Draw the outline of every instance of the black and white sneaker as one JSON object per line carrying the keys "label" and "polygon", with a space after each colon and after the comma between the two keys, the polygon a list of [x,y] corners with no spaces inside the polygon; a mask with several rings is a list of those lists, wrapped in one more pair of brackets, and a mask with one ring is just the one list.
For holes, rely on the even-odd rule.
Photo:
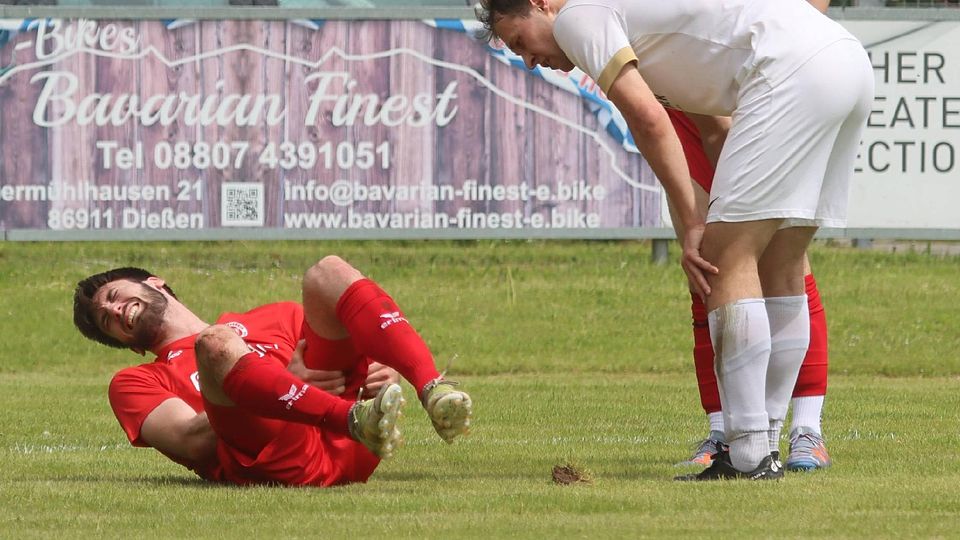
{"label": "black and white sneaker", "polygon": [[729,452],[723,451],[716,454],[712,465],[700,473],[678,476],[673,479],[680,481],[701,481],[742,479],[753,480],[780,480],[783,476],[783,470],[779,460],[779,452],[772,453],[764,458],[753,471],[743,472],[734,468],[730,460]]}

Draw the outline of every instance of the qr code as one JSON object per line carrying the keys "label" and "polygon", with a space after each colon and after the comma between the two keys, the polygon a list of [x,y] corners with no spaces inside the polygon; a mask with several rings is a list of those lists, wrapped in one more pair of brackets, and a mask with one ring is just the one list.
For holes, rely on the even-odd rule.
{"label": "qr code", "polygon": [[260,183],[223,182],[221,189],[221,226],[263,227],[265,221],[264,216],[264,185]]}

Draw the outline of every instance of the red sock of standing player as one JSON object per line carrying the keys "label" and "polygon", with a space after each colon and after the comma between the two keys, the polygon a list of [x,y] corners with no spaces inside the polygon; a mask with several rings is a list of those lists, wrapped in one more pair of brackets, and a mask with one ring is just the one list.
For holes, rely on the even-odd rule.
{"label": "red sock of standing player", "polygon": [[694,349],[693,351],[696,375],[702,407],[707,415],[721,411],[721,402],[714,367],[714,352],[711,340],[706,307],[699,295],[691,293],[692,303],[691,308],[693,319]]}
{"label": "red sock of standing player", "polygon": [[349,410],[354,403],[337,397],[311,386],[288,372],[284,366],[275,361],[261,358],[255,351],[242,356],[223,380],[223,390],[231,400],[244,410],[263,417],[321,426],[342,434],[349,434],[348,423]]}
{"label": "red sock of standing player", "polygon": [[336,308],[337,316],[347,329],[357,350],[379,362],[395,369],[420,392],[424,385],[439,376],[431,353],[422,339],[409,323],[393,299],[374,282],[368,279],[361,279],[349,286],[338,301]]}
{"label": "red sock of standing player", "polygon": [[813,274],[808,274],[805,278],[806,291],[810,315],[810,344],[799,373],[793,397],[814,396],[821,396],[825,395],[827,388],[828,354],[827,328],[825,312]]}
{"label": "red sock of standing player", "polygon": [[791,430],[801,427],[810,428],[820,434],[822,410],[827,387],[828,367],[828,355],[827,326],[824,308],[822,304],[816,282],[812,274],[808,274],[805,279],[810,317],[810,344],[800,369],[791,402],[793,408]]}

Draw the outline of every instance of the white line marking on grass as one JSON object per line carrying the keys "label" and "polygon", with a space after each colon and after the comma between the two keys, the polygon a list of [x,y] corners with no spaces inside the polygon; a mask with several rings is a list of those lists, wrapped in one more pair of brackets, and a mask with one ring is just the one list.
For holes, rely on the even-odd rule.
{"label": "white line marking on grass", "polygon": [[129,449],[133,447],[124,443],[119,443],[112,445],[89,446],[61,444],[57,445],[34,444],[28,443],[15,443],[13,447],[8,449],[13,453],[20,454],[46,454],[63,453],[86,452],[100,452]]}

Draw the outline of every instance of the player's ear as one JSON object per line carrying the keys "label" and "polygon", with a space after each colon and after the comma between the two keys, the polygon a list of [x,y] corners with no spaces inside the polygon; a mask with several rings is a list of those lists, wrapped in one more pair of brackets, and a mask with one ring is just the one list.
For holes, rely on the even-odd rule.
{"label": "player's ear", "polygon": [[162,290],[166,282],[161,278],[154,276],[146,278],[145,282],[149,285],[158,290]]}

